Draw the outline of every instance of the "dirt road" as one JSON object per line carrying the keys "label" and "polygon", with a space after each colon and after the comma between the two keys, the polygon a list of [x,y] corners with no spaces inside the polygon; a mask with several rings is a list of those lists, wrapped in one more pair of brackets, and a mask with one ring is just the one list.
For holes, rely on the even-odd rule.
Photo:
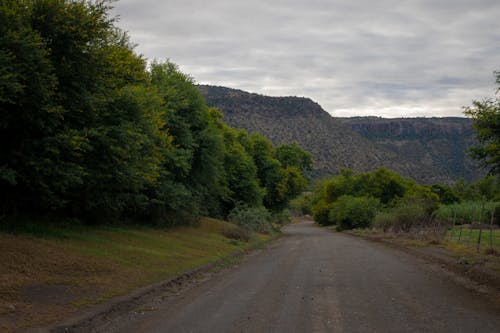
{"label": "dirt road", "polygon": [[218,274],[206,281],[166,300],[150,311],[145,311],[139,316],[110,325],[103,331],[136,332],[481,332],[500,332],[500,310],[485,299],[451,281],[447,276],[409,255],[381,245],[316,227],[310,222],[302,222],[288,226],[284,230],[285,236],[268,248],[246,259],[237,267]]}

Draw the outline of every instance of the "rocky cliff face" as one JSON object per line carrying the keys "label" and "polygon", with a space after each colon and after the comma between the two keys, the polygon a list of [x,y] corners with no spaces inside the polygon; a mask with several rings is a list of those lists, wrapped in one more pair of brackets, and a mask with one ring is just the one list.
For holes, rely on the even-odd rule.
{"label": "rocky cliff face", "polygon": [[463,138],[469,140],[473,140],[474,136],[472,125],[472,120],[465,118],[452,117],[444,118],[391,118],[391,119],[376,117],[353,117],[349,118],[339,118],[347,126],[366,137],[377,139],[389,138],[394,139],[407,139],[430,140],[437,138],[447,138],[452,139]]}
{"label": "rocky cliff face", "polygon": [[[198,86],[209,106],[220,108],[227,123],[236,128],[243,128],[250,132],[257,132],[270,139],[275,145],[296,142],[313,155],[315,174],[320,175],[336,173],[341,168],[351,168],[357,171],[366,171],[383,166],[423,183],[446,182],[462,177],[473,179],[477,176],[470,161],[462,151],[471,141],[472,132],[470,122],[464,123],[437,119],[433,122],[417,121],[384,122],[382,118],[333,118],[316,103],[307,98],[297,97],[270,97],[222,87],[206,86]],[[458,139],[457,131],[463,134],[464,139]],[[455,139],[457,142],[450,147]]]}
{"label": "rocky cliff face", "polygon": [[408,161],[415,164],[423,164],[432,170],[438,170],[452,179],[464,178],[468,180],[475,180],[485,175],[483,170],[479,170],[476,162],[469,158],[466,151],[472,146],[477,144],[472,126],[472,120],[464,118],[407,118],[387,119],[375,117],[354,117],[342,119],[343,124],[375,143],[403,157]]}

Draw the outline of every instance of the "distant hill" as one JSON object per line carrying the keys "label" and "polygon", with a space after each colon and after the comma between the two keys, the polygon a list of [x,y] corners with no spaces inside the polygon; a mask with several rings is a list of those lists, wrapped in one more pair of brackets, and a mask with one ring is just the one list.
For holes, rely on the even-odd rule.
{"label": "distant hill", "polygon": [[200,85],[199,89],[209,105],[220,109],[224,116],[224,120],[231,126],[259,133],[270,139],[275,145],[296,142],[313,155],[315,175],[335,174],[341,168],[351,168],[358,171],[366,171],[383,166],[423,183],[432,183],[439,182],[450,183],[461,177],[473,181],[484,174],[475,168],[473,163],[464,152],[474,141],[470,120],[459,118],[430,118],[386,119],[374,117],[335,118],[322,109],[320,105],[307,98],[299,97],[271,97],[223,87]]}
{"label": "distant hill", "polygon": [[468,157],[466,150],[477,143],[472,126],[472,119],[454,117],[440,118],[403,118],[387,119],[375,117],[354,117],[352,118],[343,118],[342,122],[351,129],[373,142],[401,156],[406,160],[417,165],[422,164],[432,169],[438,170],[443,174],[453,179],[464,178],[468,180],[475,180],[483,176],[485,172],[478,169],[476,162]]}

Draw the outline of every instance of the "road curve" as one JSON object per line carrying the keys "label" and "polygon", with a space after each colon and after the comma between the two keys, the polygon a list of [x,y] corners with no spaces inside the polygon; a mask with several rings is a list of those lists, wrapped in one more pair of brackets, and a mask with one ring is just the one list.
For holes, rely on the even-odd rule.
{"label": "road curve", "polygon": [[284,237],[261,252],[246,259],[237,267],[217,275],[207,281],[185,291],[139,319],[124,322],[127,326],[118,328],[122,332],[350,332],[500,332],[500,314],[495,307],[473,293],[456,284],[412,256],[382,245],[316,227],[310,222],[301,222],[284,227]]}

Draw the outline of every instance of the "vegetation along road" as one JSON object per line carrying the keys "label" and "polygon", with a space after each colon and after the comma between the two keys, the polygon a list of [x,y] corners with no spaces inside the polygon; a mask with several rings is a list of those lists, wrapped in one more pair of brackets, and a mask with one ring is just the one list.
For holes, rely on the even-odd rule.
{"label": "vegetation along road", "polygon": [[106,325],[104,331],[118,332],[498,332],[500,325],[500,312],[496,306],[473,292],[457,284],[431,266],[407,254],[382,245],[314,226],[311,222],[304,221],[284,227],[284,237],[267,248],[246,258],[238,267],[220,272],[211,278],[179,292],[139,316],[130,314],[125,318]]}

